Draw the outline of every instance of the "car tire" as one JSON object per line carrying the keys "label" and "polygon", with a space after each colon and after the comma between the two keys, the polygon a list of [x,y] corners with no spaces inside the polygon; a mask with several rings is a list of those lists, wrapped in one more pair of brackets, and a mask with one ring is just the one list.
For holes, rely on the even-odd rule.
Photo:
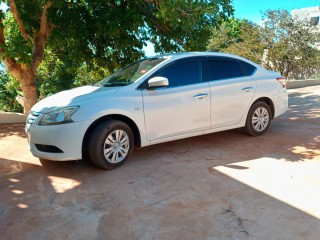
{"label": "car tire", "polygon": [[134,141],[133,134],[129,126],[123,122],[115,120],[109,120],[99,124],[94,130],[91,135],[89,140],[88,147],[88,152],[89,158],[93,164],[101,168],[110,170],[115,168],[121,165],[128,159],[131,154],[133,149]]}
{"label": "car tire", "polygon": [[246,124],[244,128],[245,132],[249,135],[254,136],[258,136],[264,134],[267,130],[269,128],[272,117],[271,109],[270,109],[269,105],[264,102],[255,102],[251,107],[247,116]]}

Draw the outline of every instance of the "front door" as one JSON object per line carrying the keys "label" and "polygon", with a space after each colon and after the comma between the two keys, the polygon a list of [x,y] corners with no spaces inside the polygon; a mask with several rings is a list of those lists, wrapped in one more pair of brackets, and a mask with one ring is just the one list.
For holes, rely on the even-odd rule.
{"label": "front door", "polygon": [[185,134],[210,129],[210,97],[209,84],[206,82],[202,82],[202,67],[200,59],[190,59],[175,63],[158,71],[154,76],[162,76],[168,78],[170,86],[163,88],[151,90],[143,89],[142,91],[147,139],[151,141],[154,140],[177,136]]}

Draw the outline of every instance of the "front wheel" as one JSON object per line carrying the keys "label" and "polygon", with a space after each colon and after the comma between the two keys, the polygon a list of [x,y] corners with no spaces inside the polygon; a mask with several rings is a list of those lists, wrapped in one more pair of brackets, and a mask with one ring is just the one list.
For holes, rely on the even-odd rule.
{"label": "front wheel", "polygon": [[263,102],[256,102],[250,109],[247,117],[246,124],[244,129],[246,133],[252,136],[257,136],[261,135],[266,132],[269,127],[271,120],[272,116],[270,107],[265,103]]}
{"label": "front wheel", "polygon": [[125,162],[129,157],[133,149],[134,141],[133,134],[129,126],[123,122],[115,120],[109,120],[99,124],[94,130],[90,138],[88,148],[89,157],[92,163],[97,166],[106,169],[113,169],[119,166]]}

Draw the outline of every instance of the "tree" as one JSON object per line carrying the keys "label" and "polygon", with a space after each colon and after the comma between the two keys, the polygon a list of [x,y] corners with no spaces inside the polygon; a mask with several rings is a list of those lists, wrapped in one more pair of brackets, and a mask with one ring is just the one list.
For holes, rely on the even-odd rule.
{"label": "tree", "polygon": [[[22,18],[17,8],[15,0],[8,0],[11,16],[1,13],[0,20],[0,52],[2,56],[3,62],[6,68],[19,82],[24,95],[25,103],[25,110],[27,113],[36,102],[37,98],[35,79],[36,72],[43,59],[45,45],[51,30],[51,27],[48,21],[47,14],[48,9],[52,7],[52,1],[49,1],[43,4],[42,11],[38,14],[39,19],[37,22],[39,26],[36,31],[32,31],[32,35],[29,34],[30,30],[26,28],[24,18]],[[32,54],[28,56],[21,51],[28,51],[30,46],[33,46]],[[13,27],[5,33],[5,26],[10,25]],[[10,35],[8,31],[12,32],[11,29],[16,32]],[[34,16],[32,16],[30,20],[34,20]],[[12,17],[14,18],[15,23],[14,25]],[[5,35],[9,35],[6,40]],[[15,33],[19,32],[20,36]],[[25,5],[22,2],[21,5]]]}
{"label": "tree", "polygon": [[252,61],[258,63],[262,63],[262,58],[265,46],[265,45],[262,41],[260,31],[261,31],[261,27],[247,20],[242,20],[240,25],[239,28],[239,40],[234,43],[227,48],[227,52],[228,52],[239,55]]}
{"label": "tree", "polygon": [[[84,65],[88,66],[103,67],[111,71],[132,61],[140,58],[144,55],[142,48],[146,41],[151,41],[155,46],[157,52],[189,50],[204,50],[210,31],[210,26],[218,24],[218,19],[231,15],[233,11],[231,0],[217,0],[213,1],[203,0],[196,1],[190,0],[107,0],[27,0],[7,0],[0,3],[7,3],[10,11],[0,14],[0,53],[4,64],[8,72],[18,80],[25,99],[24,113],[29,112],[31,108],[37,101],[38,97],[36,80],[46,82],[45,74],[38,76],[39,68],[44,59],[46,53],[54,54],[65,66],[69,66],[64,72],[68,72],[74,77],[74,70]],[[58,63],[51,65],[51,70],[60,67]]]}
{"label": "tree", "polygon": [[266,45],[267,53],[264,58],[264,65],[268,68],[281,73],[286,78],[304,78],[316,73],[320,67],[320,51],[315,46],[315,44],[320,42],[320,35],[319,31],[315,31],[308,21],[303,21],[293,18],[286,10],[269,10],[264,13],[264,25],[261,32],[262,38]]}
{"label": "tree", "polygon": [[215,28],[212,33],[208,44],[207,49],[211,51],[231,53],[244,57],[258,63],[261,63],[264,49],[265,45],[262,41],[260,31],[260,27],[256,24],[244,19],[229,18],[231,19],[223,21],[221,25]]}
{"label": "tree", "polygon": [[224,51],[231,45],[239,40],[239,31],[241,20],[236,18],[228,18],[230,19],[223,20],[219,26],[214,26],[211,35],[211,37],[208,44],[207,49],[211,51],[220,52]]}
{"label": "tree", "polygon": [[319,75],[320,63],[320,49],[315,46],[320,42],[320,32],[311,27],[309,22],[296,19],[291,16],[287,11],[281,10],[268,10],[263,14],[264,18],[263,26],[259,26],[246,20],[241,20],[233,18],[223,21],[221,25],[214,28],[211,38],[208,45],[208,50],[231,53],[239,55],[261,64],[271,70],[280,72],[286,78],[301,79]]}

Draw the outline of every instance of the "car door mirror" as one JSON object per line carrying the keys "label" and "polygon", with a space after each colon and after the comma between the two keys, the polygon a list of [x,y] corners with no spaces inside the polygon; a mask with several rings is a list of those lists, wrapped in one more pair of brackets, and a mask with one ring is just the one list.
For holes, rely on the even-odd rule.
{"label": "car door mirror", "polygon": [[165,87],[169,85],[169,80],[167,78],[163,77],[154,77],[148,80],[148,86],[150,89],[162,87]]}

